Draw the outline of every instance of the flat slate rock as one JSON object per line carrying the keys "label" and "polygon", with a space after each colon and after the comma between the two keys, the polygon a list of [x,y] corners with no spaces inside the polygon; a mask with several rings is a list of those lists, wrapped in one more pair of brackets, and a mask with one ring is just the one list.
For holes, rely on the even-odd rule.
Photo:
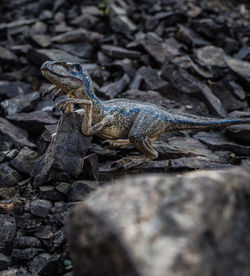
{"label": "flat slate rock", "polygon": [[230,151],[241,156],[248,155],[250,154],[250,146],[246,146],[239,144],[235,143],[227,138],[220,135],[219,133],[215,132],[199,132],[193,136],[196,139],[208,146],[212,151],[221,150],[226,151]]}
{"label": "flat slate rock", "polygon": [[62,181],[69,180],[80,175],[82,171],[84,161],[83,159],[88,149],[92,137],[87,137],[83,135],[81,130],[82,120],[82,116],[74,112],[70,113],[67,113],[62,116],[58,123],[55,136],[46,151],[44,155],[39,158],[35,164],[31,174],[34,178],[34,185],[37,186],[43,185],[51,181]]}
{"label": "flat slate rock", "polygon": [[246,82],[250,83],[250,63],[246,61],[243,61],[232,58],[228,56],[225,59],[227,66],[234,72],[239,76],[245,80]]}
{"label": "flat slate rock", "polygon": [[35,104],[37,103],[40,98],[40,93],[38,92],[34,92],[32,93],[26,94],[17,96],[10,99],[7,99],[1,102],[0,104],[1,106],[4,110],[7,115],[15,114],[26,110],[30,110],[34,108]]}
{"label": "flat slate rock", "polygon": [[7,98],[11,98],[22,95],[27,94],[29,94],[31,91],[31,85],[27,83],[19,81],[12,82],[6,81],[0,81],[0,97]]}
{"label": "flat slate rock", "polygon": [[206,46],[196,50],[196,55],[198,59],[201,63],[210,66],[226,67],[225,57],[226,55],[223,49],[215,46]]}
{"label": "flat slate rock", "polygon": [[141,53],[137,51],[129,50],[125,48],[120,47],[111,45],[103,45],[102,44],[101,49],[105,55],[106,54],[111,57],[114,58],[126,58],[135,59],[140,57]]}
{"label": "flat slate rock", "polygon": [[12,114],[5,117],[10,121],[23,128],[37,135],[38,134],[43,132],[45,124],[46,125],[52,125],[56,124],[58,120],[52,116],[49,112],[41,111],[35,111],[31,112],[28,112],[24,113]]}
{"label": "flat slate rock", "polygon": [[27,137],[28,137],[28,133],[23,129],[18,127],[11,123],[7,120],[3,118],[0,118],[0,135],[1,141],[6,141],[9,143],[19,146],[27,146],[31,148],[35,148],[37,146],[36,145],[30,142]]}

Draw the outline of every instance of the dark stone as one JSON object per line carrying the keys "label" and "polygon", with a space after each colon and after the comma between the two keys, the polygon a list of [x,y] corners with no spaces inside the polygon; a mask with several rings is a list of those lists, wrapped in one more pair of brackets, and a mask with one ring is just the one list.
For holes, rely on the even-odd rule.
{"label": "dark stone", "polygon": [[41,226],[41,222],[40,222],[36,220],[33,220],[29,219],[25,221],[24,222],[24,224],[23,222],[23,221],[21,222],[25,225],[23,225],[23,227],[26,232],[26,233],[31,234],[32,234],[37,231],[39,231],[39,230]]}
{"label": "dark stone", "polygon": [[29,175],[30,174],[35,162],[38,158],[39,156],[37,152],[32,150],[27,147],[24,147],[19,153],[13,160],[11,160],[10,164],[16,169],[20,172],[24,173]]}
{"label": "dark stone", "polygon": [[15,98],[7,99],[1,102],[1,106],[4,110],[7,115],[9,115],[17,113],[24,111],[28,111],[33,109],[35,107],[34,106],[40,98],[40,96],[39,92],[35,92],[27,94],[26,94],[14,97]]}
{"label": "dark stone", "polygon": [[1,163],[0,166],[0,186],[1,188],[6,187],[11,187],[17,185],[17,183],[21,181],[22,179],[21,175],[14,169],[7,164],[9,163]]}
{"label": "dark stone", "polygon": [[83,158],[86,153],[92,138],[90,137],[85,137],[82,133],[81,129],[82,121],[82,117],[76,113],[65,113],[61,118],[58,124],[56,135],[47,149],[44,155],[39,158],[36,163],[32,171],[32,176],[34,176],[34,185],[39,186],[53,180],[58,181],[64,181],[78,176],[82,172],[83,164]]}
{"label": "dark stone", "polygon": [[14,114],[10,115],[7,116],[7,119],[12,122],[19,126],[24,128],[30,132],[34,135],[38,135],[41,134],[44,129],[45,124],[46,125],[53,125],[57,123],[57,119],[51,116],[48,112],[40,111],[33,111],[35,112],[30,112]]}
{"label": "dark stone", "polygon": [[39,198],[44,199],[45,199],[53,201],[60,201],[64,200],[64,195],[57,190],[55,186],[40,186],[39,189]]}
{"label": "dark stone", "polygon": [[40,239],[45,240],[52,239],[53,237],[53,233],[51,229],[51,226],[50,225],[46,225],[46,226],[42,228],[42,229],[35,233],[35,236]]}
{"label": "dark stone", "polygon": [[13,215],[14,216],[20,215],[23,214],[24,210],[24,202],[18,199],[17,199],[13,198],[15,199],[4,200],[0,201],[0,212],[4,214],[4,213]]}
{"label": "dark stone", "polygon": [[8,255],[10,252],[12,248],[13,243],[16,235],[16,225],[15,218],[9,215],[4,215],[0,214],[0,252]]}
{"label": "dark stone", "polygon": [[250,47],[248,46],[244,46],[238,51],[240,52],[237,52],[234,56],[235,60],[236,59],[244,60],[250,53]]}
{"label": "dark stone", "polygon": [[0,276],[31,276],[31,275],[30,272],[29,274],[27,270],[23,268],[18,269],[12,268],[7,269],[9,270],[3,270],[0,272]]}
{"label": "dark stone", "polygon": [[32,48],[28,50],[27,56],[28,58],[31,62],[40,67],[45,61],[52,60],[62,60],[72,62],[83,62],[83,60],[78,57],[74,55],[72,55],[64,51],[57,49],[38,49]]}
{"label": "dark stone", "polygon": [[0,97],[3,98],[11,98],[22,95],[27,94],[29,94],[31,91],[31,85],[24,82],[17,81],[13,82],[4,81],[0,81]]}
{"label": "dark stone", "polygon": [[13,249],[11,256],[11,258],[15,260],[16,261],[28,261],[32,259],[37,255],[42,253],[44,250],[37,248],[27,248],[23,249]]}
{"label": "dark stone", "polygon": [[[119,180],[114,185],[108,185],[102,189],[94,192],[71,212],[68,222],[69,231],[69,243],[74,272],[74,276],[97,275],[134,275],[145,276],[154,275],[156,270],[159,276],[176,274],[183,275],[223,275],[243,275],[249,271],[249,264],[248,255],[250,244],[248,237],[248,231],[250,222],[248,201],[249,193],[249,171],[238,168],[228,170],[213,170],[186,174],[178,177],[173,177],[165,175],[132,177]],[[222,255],[218,258],[218,250]],[[211,250],[215,245],[217,250]],[[102,259],[105,253],[105,260]],[[234,198],[233,202],[229,199]]]}
{"label": "dark stone", "polygon": [[56,275],[57,267],[58,267],[58,263],[60,259],[60,255],[57,254],[51,255],[47,253],[43,253],[38,256],[37,256],[32,260],[28,263],[28,265],[29,269],[33,276],[34,275],[39,275],[43,276],[50,275]]}
{"label": "dark stone", "polygon": [[229,89],[228,90],[225,84],[221,82],[210,82],[209,86],[213,93],[222,103],[227,112],[229,112],[238,109],[243,110],[241,109],[246,109],[248,106],[247,102],[237,99]]}
{"label": "dark stone", "polygon": [[46,47],[50,46],[51,43],[49,37],[43,34],[35,34],[30,37],[33,42],[38,46],[42,48],[48,48]]}
{"label": "dark stone", "polygon": [[185,93],[191,94],[203,99],[207,105],[213,113],[222,117],[226,117],[226,112],[222,104],[219,99],[215,96],[207,85],[201,82],[181,68],[175,64],[175,66],[167,62],[164,66],[161,75],[162,78],[171,82],[172,86]]}
{"label": "dark stone", "polygon": [[83,58],[90,59],[93,52],[93,47],[90,42],[84,41],[86,42],[75,43],[71,43],[61,44],[55,45],[55,48],[58,48],[69,53],[73,55],[75,55],[80,58]]}
{"label": "dark stone", "polygon": [[245,100],[246,98],[246,94],[242,87],[240,85],[233,81],[230,81],[228,84],[229,87],[234,95],[235,96],[239,99],[241,100]]}
{"label": "dark stone", "polygon": [[62,43],[77,42],[82,42],[87,41],[91,43],[98,44],[99,44],[103,37],[103,35],[96,32],[94,32],[87,30],[81,28],[81,29],[76,30],[67,32],[59,35],[51,39],[52,42],[59,43],[64,44]]}
{"label": "dark stone", "polygon": [[99,176],[98,169],[98,157],[96,153],[94,153],[84,157],[84,159],[83,174],[86,179],[93,180],[98,180],[98,174]]}
{"label": "dark stone", "polygon": [[206,145],[213,151],[217,150],[230,151],[238,155],[242,156],[249,155],[250,153],[250,146],[244,146],[233,142],[216,132],[198,132],[198,133],[193,136],[193,137]]}
{"label": "dark stone", "polygon": [[243,61],[232,58],[228,56],[226,56],[225,59],[227,66],[235,73],[247,83],[250,84],[250,63],[246,61]]}
{"label": "dark stone", "polygon": [[7,256],[2,253],[0,253],[0,271],[1,271],[10,267],[12,263],[12,260]]}
{"label": "dark stone", "polygon": [[130,81],[130,77],[128,75],[124,74],[122,78],[115,82],[110,83],[103,87],[99,90],[99,93],[101,93],[106,97],[109,99],[113,99],[116,95],[123,92],[128,85]]}
{"label": "dark stone", "polygon": [[4,118],[0,118],[0,137],[2,142],[5,141],[6,141],[17,146],[27,146],[31,148],[35,148],[37,146],[36,145],[28,141],[27,136],[28,138],[28,135],[26,131],[14,125],[5,119]]}
{"label": "dark stone", "polygon": [[118,7],[113,1],[109,6],[109,14],[110,26],[114,32],[121,33],[127,35],[136,31],[137,29],[137,27],[131,19],[127,16],[127,12],[126,11],[123,7]]}
{"label": "dark stone", "polygon": [[72,184],[68,193],[68,201],[80,201],[84,198],[92,191],[96,189],[98,183],[89,181],[81,180],[82,181],[77,181]]}
{"label": "dark stone", "polygon": [[179,25],[179,29],[175,37],[176,37],[176,39],[190,47],[197,47],[206,45],[210,44],[209,42],[205,40],[192,30],[189,28],[183,25]]}
{"label": "dark stone", "polygon": [[226,133],[228,136],[236,141],[245,145],[249,145],[250,147],[250,125],[236,125],[238,126],[234,126],[228,127],[226,129]]}
{"label": "dark stone", "polygon": [[174,49],[170,44],[163,42],[161,38],[159,37],[154,33],[148,33],[144,36],[146,37],[141,38],[140,41],[141,44],[148,53],[150,55],[158,62],[162,64],[163,64],[166,59],[167,58],[171,58],[178,55],[179,54],[178,50]]}
{"label": "dark stone", "polygon": [[71,24],[76,26],[84,28],[89,30],[96,26],[99,22],[99,19],[95,16],[87,13],[83,13],[83,14],[75,18],[71,21]]}
{"label": "dark stone", "polygon": [[6,48],[1,46],[0,47],[0,60],[3,61],[13,62],[17,62],[18,59],[16,55]]}
{"label": "dark stone", "polygon": [[41,243],[39,239],[35,237],[29,236],[22,236],[17,238],[16,238],[14,246],[14,248],[22,249],[29,248],[41,248]]}
{"label": "dark stone", "polygon": [[225,59],[225,53],[223,49],[215,46],[207,46],[200,48],[197,50],[196,51],[196,55],[198,59],[201,63],[206,65],[209,66],[213,66],[224,67],[226,66]]}
{"label": "dark stone", "polygon": [[57,190],[61,193],[65,195],[67,195],[68,192],[70,188],[70,184],[68,183],[62,182],[56,186],[56,190]]}
{"label": "dark stone", "polygon": [[[158,91],[164,93],[165,91],[165,94],[168,87],[168,82],[164,81],[159,75],[156,70],[151,68],[152,67],[141,67],[137,72],[135,76],[133,81],[130,86],[130,89],[134,89],[151,90]],[[140,80],[139,83],[138,82],[137,84],[138,80]]]}
{"label": "dark stone", "polygon": [[36,216],[43,217],[49,216],[48,215],[50,210],[52,206],[52,204],[51,202],[47,200],[42,200],[38,199],[31,202],[31,213]]}
{"label": "dark stone", "polygon": [[123,58],[136,59],[140,57],[141,53],[137,51],[129,50],[121,47],[110,45],[103,45],[102,44],[101,49],[103,52],[105,54],[113,58]]}
{"label": "dark stone", "polygon": [[56,249],[60,247],[64,241],[65,239],[65,234],[63,230],[61,230],[57,231],[54,235],[53,244],[53,248]]}

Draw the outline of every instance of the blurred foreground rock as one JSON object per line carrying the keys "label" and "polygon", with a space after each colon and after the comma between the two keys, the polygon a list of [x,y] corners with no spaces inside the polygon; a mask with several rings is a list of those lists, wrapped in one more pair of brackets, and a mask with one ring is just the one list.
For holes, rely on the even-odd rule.
{"label": "blurred foreground rock", "polygon": [[200,275],[248,275],[250,270],[249,258],[250,246],[249,232],[250,222],[250,207],[249,203],[250,189],[250,173],[242,169],[219,171],[202,171],[183,175],[181,178],[162,175],[144,176],[120,180],[116,184],[101,188],[94,192],[70,214],[68,222],[70,250],[75,276],[94,275],[120,275],[160,276],[183,275],[189,276]]}
{"label": "blurred foreground rock", "polygon": [[44,155],[39,158],[35,164],[31,174],[34,178],[34,185],[39,186],[51,181],[64,181],[80,175],[82,171],[84,162],[84,157],[87,151],[92,138],[84,136],[81,131],[81,126],[83,118],[76,113],[65,113],[61,118],[57,126],[55,135],[52,140]]}

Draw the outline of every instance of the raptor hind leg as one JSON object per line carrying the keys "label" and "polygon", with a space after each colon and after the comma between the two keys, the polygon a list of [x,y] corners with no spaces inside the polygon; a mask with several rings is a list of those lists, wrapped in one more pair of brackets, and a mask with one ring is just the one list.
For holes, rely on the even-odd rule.
{"label": "raptor hind leg", "polygon": [[144,154],[140,156],[128,156],[119,160],[115,163],[115,167],[119,169],[129,169],[134,167],[148,162],[148,161],[156,159],[158,156],[158,152],[154,149],[150,138],[156,138],[160,135],[160,131],[163,129],[163,125],[161,121],[154,120],[150,114],[140,113],[134,122],[129,134],[129,139],[130,143],[134,145],[134,147]]}

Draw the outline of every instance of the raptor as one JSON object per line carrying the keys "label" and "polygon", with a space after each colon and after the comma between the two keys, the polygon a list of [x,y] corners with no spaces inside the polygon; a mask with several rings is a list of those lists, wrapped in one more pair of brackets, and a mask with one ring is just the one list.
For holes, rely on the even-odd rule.
{"label": "raptor", "polygon": [[95,94],[93,83],[88,73],[81,64],[59,61],[47,61],[41,66],[42,75],[54,84],[46,91],[46,94],[56,91],[55,97],[65,93],[68,93],[68,98],[59,102],[55,107],[57,109],[67,110],[72,111],[72,105],[77,104],[81,106],[83,113],[82,133],[85,135],[96,135],[104,139],[114,140],[110,144],[116,147],[122,147],[131,144],[143,154],[139,156],[127,156],[117,161],[115,166],[120,169],[128,169],[158,158],[158,153],[153,146],[152,141],[158,139],[160,135],[166,132],[195,129],[205,130],[215,128],[220,128],[232,125],[241,124],[250,124],[250,119],[217,119],[197,116],[189,114],[168,111],[154,104],[124,99],[116,99],[105,101],[100,100]]}

